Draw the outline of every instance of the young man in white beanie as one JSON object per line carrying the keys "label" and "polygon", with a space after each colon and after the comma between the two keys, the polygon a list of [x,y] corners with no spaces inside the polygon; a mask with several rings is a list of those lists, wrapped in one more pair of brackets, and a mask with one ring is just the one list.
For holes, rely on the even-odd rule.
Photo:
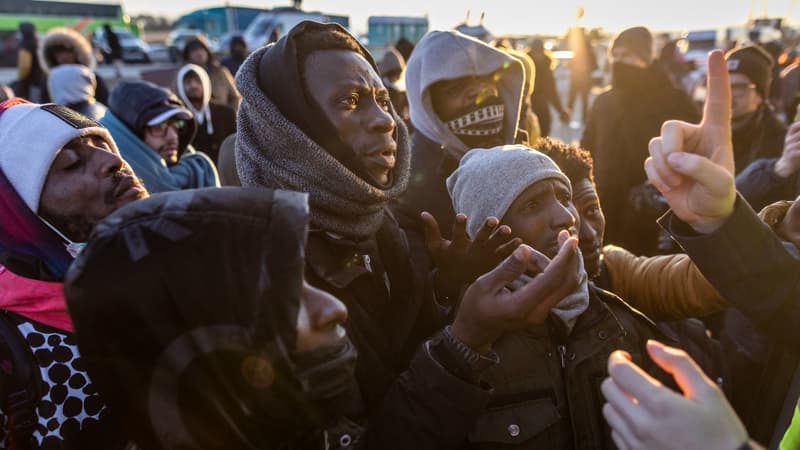
{"label": "young man in white beanie", "polygon": [[0,448],[117,448],[121,444],[119,432],[81,365],[63,293],[64,273],[87,239],[94,225],[115,210],[148,194],[132,171],[122,159],[108,131],[97,123],[61,105],[40,105],[13,99],[0,104],[0,357],[4,369],[0,375],[0,422],[4,425],[0,437]]}

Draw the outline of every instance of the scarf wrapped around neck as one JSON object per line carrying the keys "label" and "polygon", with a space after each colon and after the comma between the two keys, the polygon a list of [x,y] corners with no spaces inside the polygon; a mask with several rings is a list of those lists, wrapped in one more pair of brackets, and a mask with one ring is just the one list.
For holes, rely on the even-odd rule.
{"label": "scarf wrapped around neck", "polygon": [[396,124],[397,155],[389,186],[385,188],[375,187],[352,172],[283,115],[278,108],[258,86],[259,63],[262,56],[271,47],[264,47],[252,53],[242,65],[236,77],[237,87],[242,95],[242,101],[237,116],[236,165],[243,187],[264,187],[305,192],[309,194],[312,226],[357,241],[365,240],[374,235],[383,223],[384,206],[404,192],[408,183],[410,159],[408,133],[401,119],[392,111]]}

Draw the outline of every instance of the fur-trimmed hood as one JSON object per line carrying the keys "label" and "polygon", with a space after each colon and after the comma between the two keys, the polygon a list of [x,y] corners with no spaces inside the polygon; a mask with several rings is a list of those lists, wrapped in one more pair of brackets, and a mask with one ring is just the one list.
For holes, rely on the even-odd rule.
{"label": "fur-trimmed hood", "polygon": [[96,61],[89,40],[84,37],[76,31],[72,29],[64,27],[58,27],[52,29],[47,32],[42,40],[38,51],[38,55],[42,69],[48,74],[53,67],[58,65],[52,55],[50,50],[56,46],[62,46],[72,48],[75,52],[77,56],[77,63],[86,66],[91,70],[94,71],[96,67]]}

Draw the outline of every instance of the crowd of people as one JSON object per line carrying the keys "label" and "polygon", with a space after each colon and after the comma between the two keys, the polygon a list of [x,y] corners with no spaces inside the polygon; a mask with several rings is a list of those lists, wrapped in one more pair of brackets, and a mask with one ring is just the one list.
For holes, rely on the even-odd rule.
{"label": "crowd of people", "polygon": [[[756,42],[708,54],[705,107],[701,111],[664,62],[654,59],[651,31],[639,26],[618,32],[608,48],[612,85],[589,104],[592,73],[598,65],[587,40],[578,38],[568,103],[562,104],[544,43],[534,40],[528,52],[445,29],[428,32],[412,49],[406,40],[377,59],[339,24],[304,21],[270,44],[250,52],[236,39],[230,56],[219,62],[203,39],[189,42],[171,87],[130,79],[116,80],[112,91],[96,73],[90,45],[74,30],[50,29],[42,40],[23,40],[21,81],[0,112],[0,449],[713,449],[800,448],[800,355],[796,347],[800,317],[800,173],[800,122],[787,122],[772,94],[775,60]],[[567,121],[579,99],[586,127],[579,146],[550,137],[552,107],[561,121]]]}

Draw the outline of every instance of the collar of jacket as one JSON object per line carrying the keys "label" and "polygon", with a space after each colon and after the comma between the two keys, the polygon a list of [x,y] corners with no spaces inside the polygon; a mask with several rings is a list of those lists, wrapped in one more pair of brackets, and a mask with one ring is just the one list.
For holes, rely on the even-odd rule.
{"label": "collar of jacket", "polygon": [[344,289],[362,275],[372,273],[374,269],[373,265],[377,262],[374,257],[375,239],[357,243],[345,238],[334,236],[322,230],[311,230],[309,234],[306,250],[306,263],[316,275],[338,289]]}

